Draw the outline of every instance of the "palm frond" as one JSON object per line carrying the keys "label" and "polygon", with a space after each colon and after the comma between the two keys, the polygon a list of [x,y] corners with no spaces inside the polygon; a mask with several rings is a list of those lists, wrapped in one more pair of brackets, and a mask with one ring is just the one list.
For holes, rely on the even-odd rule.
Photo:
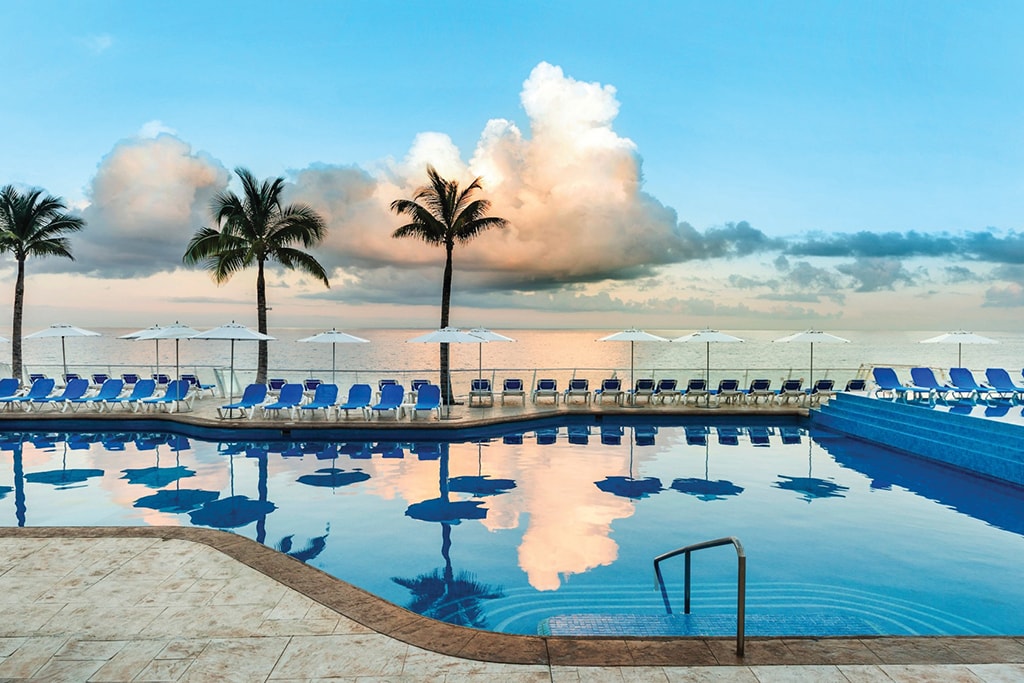
{"label": "palm frond", "polygon": [[329,288],[330,285],[326,271],[320,263],[311,255],[307,253],[296,249],[286,248],[278,248],[270,255],[273,259],[290,269],[302,271],[318,280]]}

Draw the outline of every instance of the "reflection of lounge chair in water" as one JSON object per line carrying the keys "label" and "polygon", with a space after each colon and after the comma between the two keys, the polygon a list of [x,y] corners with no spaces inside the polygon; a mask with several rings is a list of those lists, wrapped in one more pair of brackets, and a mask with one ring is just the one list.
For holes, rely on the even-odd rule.
{"label": "reflection of lounge chair in water", "polygon": [[684,429],[686,441],[687,445],[706,446],[707,444],[707,437],[709,432],[709,428],[705,426],[685,426]]}
{"label": "reflection of lounge chair in water", "polygon": [[770,446],[770,442],[769,438],[772,430],[768,427],[762,426],[752,426],[747,428],[750,442],[753,446],[763,447]]}
{"label": "reflection of lounge chair in water", "polygon": [[601,425],[600,429],[601,443],[605,445],[619,445],[621,444],[624,431],[622,426],[614,425]]}
{"label": "reflection of lounge chair in water", "polygon": [[547,428],[539,428],[535,431],[536,443],[540,445],[550,445],[556,443],[558,430],[557,426]]}
{"label": "reflection of lounge chair in water", "polygon": [[638,425],[634,427],[634,437],[636,445],[643,446],[655,445],[655,436],[657,433],[657,427],[650,425]]}
{"label": "reflection of lounge chair in water", "polygon": [[568,428],[568,441],[570,444],[585,445],[589,443],[589,435],[590,433],[589,426],[585,425],[570,425]]}
{"label": "reflection of lounge chair in water", "polygon": [[799,444],[802,442],[801,435],[801,431],[799,427],[789,427],[785,426],[780,428],[781,442],[788,445]]}
{"label": "reflection of lounge chair in water", "polygon": [[739,444],[739,429],[735,427],[723,427],[721,426],[717,428],[718,443],[722,445],[729,445],[731,446]]}
{"label": "reflection of lounge chair in water", "polygon": [[440,458],[441,454],[441,442],[413,442],[411,445],[411,452],[416,455],[419,460],[436,460]]}

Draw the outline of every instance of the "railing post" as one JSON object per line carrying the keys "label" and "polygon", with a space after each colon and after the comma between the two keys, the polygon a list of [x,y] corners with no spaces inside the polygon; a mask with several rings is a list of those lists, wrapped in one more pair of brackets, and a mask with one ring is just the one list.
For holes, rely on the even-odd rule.
{"label": "railing post", "polygon": [[746,559],[745,555],[740,554],[738,558],[737,614],[737,656],[744,657],[745,641],[745,589]]}
{"label": "railing post", "polygon": [[691,553],[687,550],[684,557],[685,563],[684,601],[684,614],[690,614],[691,580]]}

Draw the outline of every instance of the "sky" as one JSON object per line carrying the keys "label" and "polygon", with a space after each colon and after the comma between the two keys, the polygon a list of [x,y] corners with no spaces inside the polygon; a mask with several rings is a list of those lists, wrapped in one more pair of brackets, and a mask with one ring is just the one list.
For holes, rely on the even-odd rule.
{"label": "sky", "polygon": [[[1017,330],[1024,303],[1024,103],[1023,4],[1016,2],[639,2],[316,2],[289,3],[0,0],[0,61],[7,67],[0,97],[0,183],[58,194],[88,225],[70,239],[75,260],[36,257],[27,263],[25,332],[53,323],[139,327],[182,320],[193,326],[256,322],[254,269],[221,286],[180,259],[192,234],[212,222],[210,200],[224,189],[240,191],[234,168],[287,181],[286,201],[308,204],[327,220],[328,236],[312,253],[330,273],[330,287],[276,267],[269,274],[270,327],[437,327],[444,249],[390,236],[404,222],[388,208],[426,183],[427,164],[464,184],[479,176],[492,213],[509,223],[455,249],[452,324],[501,328],[798,329]],[[9,256],[0,256],[0,331],[8,327],[15,272]]]}

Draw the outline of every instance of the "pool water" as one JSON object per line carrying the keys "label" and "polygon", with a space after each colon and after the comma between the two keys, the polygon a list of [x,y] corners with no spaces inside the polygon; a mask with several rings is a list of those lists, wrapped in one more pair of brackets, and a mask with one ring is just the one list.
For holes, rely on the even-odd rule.
{"label": "pool water", "polygon": [[1024,635],[1024,591],[1019,562],[1024,555],[1024,491],[835,435],[785,423],[695,424],[581,419],[568,424],[547,422],[455,441],[240,442],[219,442],[162,433],[32,433],[0,435],[0,523],[12,526],[110,525],[191,525],[227,529],[266,544],[404,607],[452,623],[510,633],[573,632],[730,633],[735,626],[736,555],[730,546],[694,554],[692,616],[682,619],[682,557],[664,562],[668,605],[653,581],[652,559],[677,547],[726,536],[739,537],[746,549],[748,633],[769,635],[934,634],[961,635]]}

